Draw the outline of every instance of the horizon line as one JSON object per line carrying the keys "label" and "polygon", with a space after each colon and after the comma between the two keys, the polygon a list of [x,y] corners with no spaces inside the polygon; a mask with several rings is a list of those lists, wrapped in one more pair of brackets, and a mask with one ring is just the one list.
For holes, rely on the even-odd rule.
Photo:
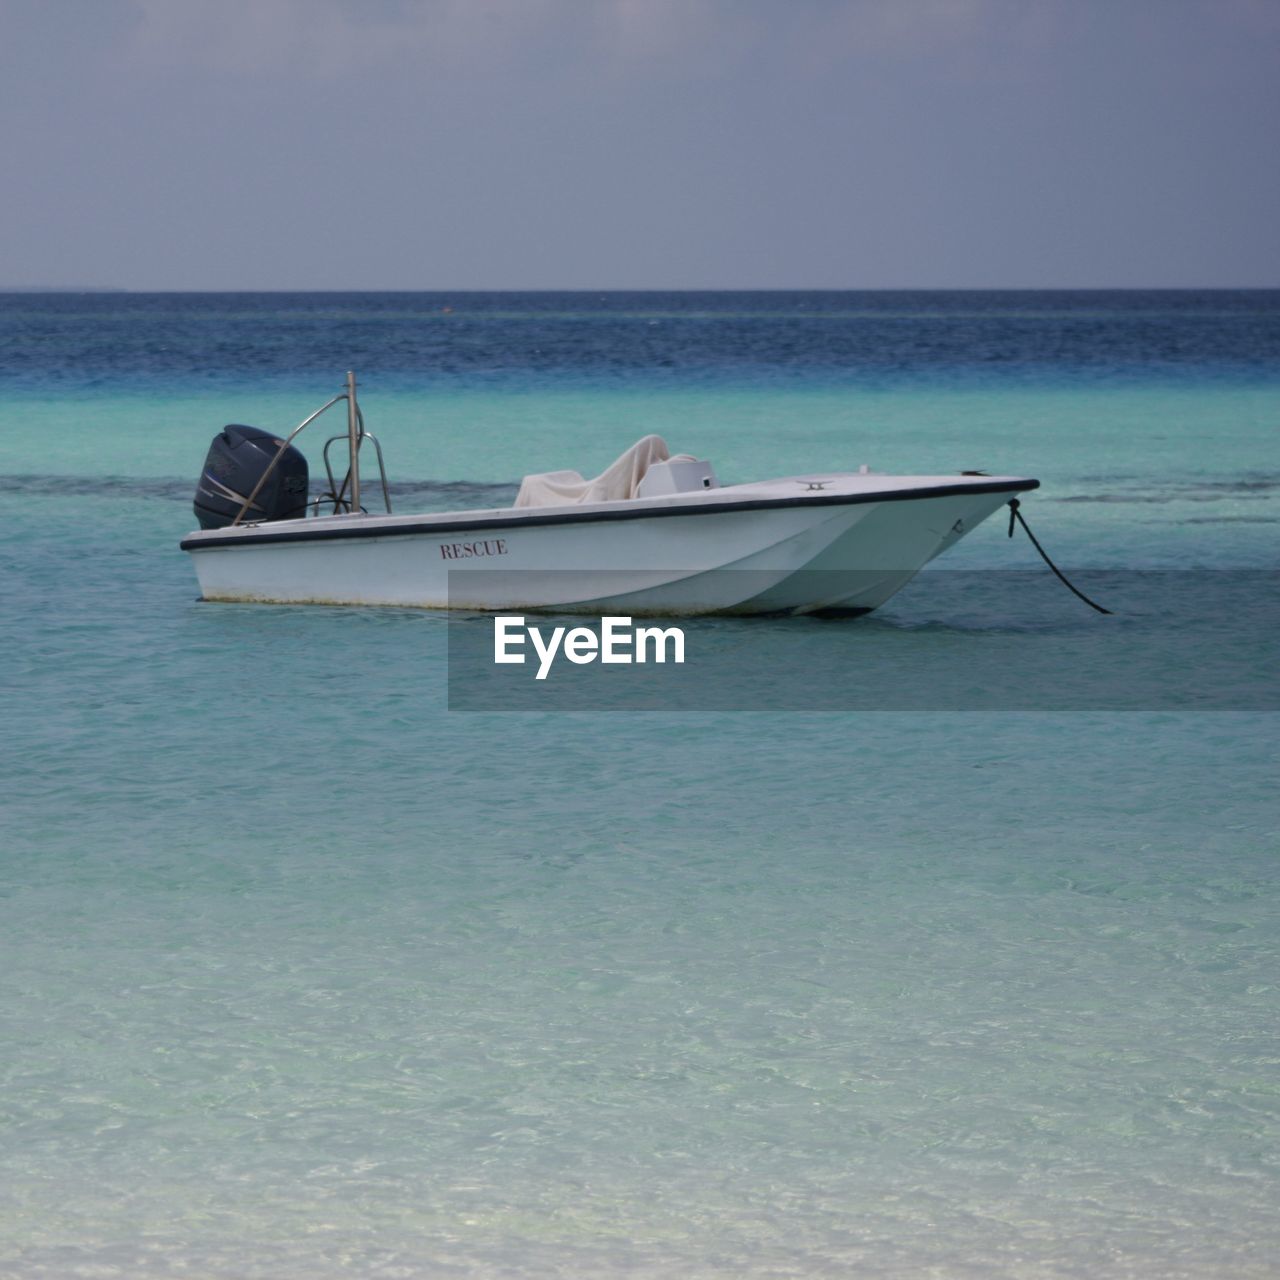
{"label": "horizon line", "polygon": [[208,294],[523,294],[752,293],[1016,293],[1045,292],[1070,293],[1129,292],[1280,292],[1279,283],[1259,285],[1206,284],[1152,285],[918,285],[832,286],[780,285],[758,286],[622,286],[460,287],[438,286],[411,288],[350,287],[186,288],[147,288],[107,285],[0,285],[0,294],[158,294],[185,295]]}

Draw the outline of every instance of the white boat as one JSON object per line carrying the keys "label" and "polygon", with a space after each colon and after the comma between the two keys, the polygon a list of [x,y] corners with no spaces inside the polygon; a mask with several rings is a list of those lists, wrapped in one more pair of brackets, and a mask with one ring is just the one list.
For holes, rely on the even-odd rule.
{"label": "white boat", "polygon": [[[671,459],[658,436],[644,439],[594,482],[565,471],[527,478],[514,507],[416,515],[392,514],[378,442],[364,429],[350,373],[347,388],[283,439],[248,428],[227,428],[211,449],[196,501],[203,528],[184,537],[205,600],[643,615],[864,613],[882,604],[923,567],[1017,495],[1039,487],[1035,478],[973,474],[894,476],[861,471],[805,474],[721,487],[707,462],[682,456]],[[291,441],[311,422],[339,401],[347,404],[347,432],[326,443],[327,494],[306,499],[306,469]],[[360,508],[359,452],[367,441],[376,449],[387,513],[370,514]],[[346,444],[347,472],[339,479],[328,465],[329,446]]]}

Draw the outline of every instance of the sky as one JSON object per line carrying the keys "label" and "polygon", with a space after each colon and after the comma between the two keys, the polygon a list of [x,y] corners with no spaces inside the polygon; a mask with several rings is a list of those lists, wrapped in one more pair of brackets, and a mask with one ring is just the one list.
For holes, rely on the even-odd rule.
{"label": "sky", "polygon": [[137,290],[1280,287],[1280,0],[0,0],[0,286],[123,287]]}

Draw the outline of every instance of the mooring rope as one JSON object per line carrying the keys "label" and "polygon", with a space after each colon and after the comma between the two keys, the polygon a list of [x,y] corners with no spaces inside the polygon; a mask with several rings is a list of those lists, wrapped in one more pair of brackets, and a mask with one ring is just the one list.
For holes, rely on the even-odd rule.
{"label": "mooring rope", "polygon": [[1113,612],[1096,603],[1075,587],[1055,565],[1034,535],[1021,513],[1019,499],[1013,498],[1008,503],[1011,512],[1008,535],[1012,539],[1016,522],[1020,524],[1035,548],[1045,562],[1059,580],[1082,601],[1100,613],[1109,615]]}

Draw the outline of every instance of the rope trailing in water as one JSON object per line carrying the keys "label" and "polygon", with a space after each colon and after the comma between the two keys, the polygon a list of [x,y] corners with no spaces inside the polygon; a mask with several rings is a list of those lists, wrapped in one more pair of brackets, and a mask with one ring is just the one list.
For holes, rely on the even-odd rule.
{"label": "rope trailing in water", "polygon": [[1075,587],[1055,565],[1034,535],[1021,513],[1019,500],[1015,498],[1009,501],[1010,517],[1008,536],[1012,538],[1016,524],[1020,524],[1041,557],[1058,579],[1076,596],[1092,608],[1102,614],[1111,615],[1113,612],[1096,603]]}

